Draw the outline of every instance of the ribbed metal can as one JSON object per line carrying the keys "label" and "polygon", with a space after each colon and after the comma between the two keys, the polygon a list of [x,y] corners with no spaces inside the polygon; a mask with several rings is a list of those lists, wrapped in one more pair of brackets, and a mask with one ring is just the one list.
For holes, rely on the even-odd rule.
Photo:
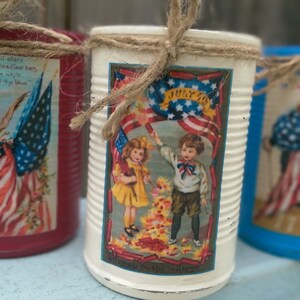
{"label": "ribbed metal can", "polygon": [[[299,154],[300,146],[300,102],[299,98],[300,79],[299,74],[295,73],[290,82],[275,85],[266,93],[254,97],[252,102],[249,133],[246,156],[245,172],[239,232],[241,238],[252,245],[270,253],[295,259],[300,259],[300,158]],[[300,55],[300,47],[290,46],[282,46],[278,47],[264,47],[264,55],[267,57],[292,58]],[[255,89],[259,90],[267,86],[267,80],[257,84]]]}
{"label": "ribbed metal can", "polygon": [[[233,272],[241,189],[251,96],[256,66],[255,61],[220,57],[200,57],[192,55],[184,55],[163,75],[148,87],[147,91],[138,97],[122,120],[118,133],[108,142],[103,142],[100,136],[101,128],[115,108],[110,107],[92,117],[90,131],[88,182],[88,201],[86,235],[84,255],[88,268],[95,278],[108,287],[124,294],[143,299],[188,299],[208,295],[224,286]],[[135,79],[155,58],[155,53],[148,51],[139,52],[134,50],[100,47],[92,51],[92,98],[104,97],[109,91],[118,89]],[[259,40],[251,36],[228,33],[190,30],[185,34],[187,38],[218,44],[228,41],[259,48]],[[116,27],[95,27],[90,34],[123,34],[151,36],[155,39],[164,35],[166,29],[158,27]]]}
{"label": "ribbed metal can", "polygon": [[[0,84],[0,192],[0,258],[24,256],[35,254],[50,250],[66,242],[75,234],[79,224],[79,204],[81,185],[81,173],[82,139],[81,134],[72,131],[69,127],[70,120],[74,115],[75,110],[81,106],[84,92],[84,55],[77,54],[47,58],[31,57],[27,55],[13,55],[13,49],[11,54],[0,54],[0,71],[1,75]],[[7,41],[28,41],[53,43],[56,41],[43,34],[26,31],[16,30],[10,31],[0,30],[1,38]],[[70,32],[62,32],[71,38],[74,44],[80,45],[84,39],[84,35]]]}

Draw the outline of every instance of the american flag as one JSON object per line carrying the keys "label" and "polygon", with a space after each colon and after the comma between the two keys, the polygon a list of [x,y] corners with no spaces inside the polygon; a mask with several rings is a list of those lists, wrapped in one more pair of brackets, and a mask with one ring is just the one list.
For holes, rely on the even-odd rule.
{"label": "american flag", "polygon": [[[0,172],[6,175],[0,179],[0,197],[1,201],[0,210],[0,236],[13,236],[39,233],[49,231],[51,228],[51,216],[46,201],[36,201],[32,203],[39,195],[40,182],[37,170],[33,171],[22,176],[17,176],[15,161],[12,151],[6,146],[4,146],[5,155],[0,158]],[[34,226],[28,222],[28,218],[27,214],[32,214],[29,208],[34,208],[38,223]]]}
{"label": "american flag", "polygon": [[[41,184],[40,180],[39,169],[47,153],[47,147],[50,139],[51,113],[52,83],[51,81],[40,98],[43,75],[43,73],[36,83],[24,108],[11,143],[2,141],[0,147],[0,236],[12,236],[38,233],[51,230],[51,218],[45,197],[41,193]],[[31,217],[34,223],[28,221]]]}
{"label": "american flag", "polygon": [[[132,130],[141,126],[143,125],[138,121],[137,121],[135,113],[130,113],[122,119],[121,123],[121,127],[122,127],[124,132],[126,135]],[[145,119],[147,120],[147,123],[152,123],[161,121],[165,120],[165,118],[156,114],[153,110],[153,109],[149,107],[144,111],[145,115]]]}
{"label": "american flag", "polygon": [[263,216],[270,216],[275,215],[278,213],[284,213],[294,206],[300,203],[300,113],[298,109],[294,109],[289,112],[280,116],[276,121],[272,129],[272,135],[270,141],[273,146],[277,146],[281,150],[289,153],[287,162],[287,166],[283,168],[284,172],[279,178],[270,193],[268,200],[261,210],[254,217],[258,219]]}
{"label": "american flag", "polygon": [[286,114],[281,115],[276,121],[272,129],[271,143],[278,147],[282,150],[289,151],[300,151],[300,113],[297,109],[293,109]]}
{"label": "american flag", "polygon": [[223,101],[223,86],[226,79],[221,72],[210,73],[198,76],[194,76],[192,73],[178,72],[174,71],[160,79],[155,81],[152,85],[150,85],[147,91],[147,95],[151,106],[156,113],[163,116],[169,120],[178,120],[187,118],[189,116],[203,116],[203,107],[195,101],[184,99],[178,99],[175,101],[170,102],[167,109],[162,109],[160,105],[164,100],[165,92],[171,89],[178,88],[189,88],[198,91],[204,92],[210,98],[210,108],[215,109],[218,104],[222,105]]}
{"label": "american flag", "polygon": [[275,215],[279,213],[283,213],[287,211],[294,206],[300,203],[300,151],[292,153],[289,159],[286,171],[279,178],[277,182],[271,192],[268,200],[266,204],[256,215],[255,218],[258,219],[263,216],[271,216]]}
{"label": "american flag", "polygon": [[[116,169],[115,168],[117,162],[118,163],[122,169],[124,169],[124,165],[125,166],[125,170],[122,171],[124,172],[122,173],[126,173],[127,167],[126,161],[122,158],[122,152],[125,145],[127,144],[128,140],[128,139],[125,133],[122,128],[120,128],[116,138],[112,142],[112,148],[111,146],[113,159],[112,170]],[[114,173],[112,173],[114,181],[116,182],[116,177],[115,179]]]}
{"label": "american flag", "polygon": [[[147,96],[149,103],[144,112],[145,118],[149,124],[165,120],[177,121],[180,126],[188,132],[206,137],[212,144],[215,148],[219,146],[220,132],[221,122],[220,109],[223,103],[224,85],[225,79],[223,73],[219,72],[215,72],[197,76],[187,72],[177,72],[173,71],[164,77],[154,82],[147,90]],[[179,88],[182,87],[189,88],[203,92],[210,98],[210,108],[214,110],[216,114],[212,119],[203,114],[203,107],[194,101],[183,99],[178,99],[169,103],[167,109],[162,109],[160,105],[164,100],[165,92],[173,88]],[[134,80],[138,75],[136,72],[124,69],[114,72],[114,84],[113,89],[117,89]],[[143,125],[138,121],[134,112],[131,112],[123,118],[121,125],[124,135],[135,129]]]}
{"label": "american flag", "polygon": [[[209,139],[213,146],[217,145],[221,123],[220,118],[220,108],[223,103],[223,93],[224,83],[226,79],[221,72],[215,72],[197,76],[191,73],[183,72],[177,72],[173,71],[161,79],[154,82],[148,89],[147,94],[150,105],[154,112],[164,117],[169,120],[177,121],[180,126],[190,133],[203,136]],[[171,101],[166,109],[162,108],[161,105],[164,101],[165,92],[177,88],[187,88],[205,93],[208,97],[210,101],[209,106],[216,114],[214,117],[210,118],[203,113],[203,106],[195,101],[187,99],[176,99],[175,101]]]}
{"label": "american flag", "polygon": [[[29,108],[25,107],[19,122],[17,132],[13,140],[14,140],[13,154],[16,159],[17,175],[23,175],[28,172],[38,169],[47,154],[47,148],[50,138],[51,116],[52,81],[50,82],[41,97],[37,97],[35,102],[33,101],[28,103]],[[30,100],[32,100],[31,96]]]}
{"label": "american flag", "polygon": [[118,134],[118,135],[115,141],[115,145],[117,150],[117,152],[121,154],[123,150],[124,147],[128,141],[128,139],[125,133],[121,127]]}

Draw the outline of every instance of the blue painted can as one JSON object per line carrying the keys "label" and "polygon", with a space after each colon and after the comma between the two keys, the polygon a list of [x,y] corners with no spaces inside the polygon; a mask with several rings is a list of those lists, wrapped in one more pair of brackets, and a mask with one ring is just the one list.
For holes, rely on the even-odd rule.
{"label": "blue painted can", "polygon": [[[296,74],[292,84],[280,84],[265,94],[253,97],[251,110],[248,140],[246,155],[244,183],[243,187],[239,231],[239,236],[248,243],[267,252],[294,259],[300,259],[300,74]],[[264,56],[291,56],[300,55],[300,46],[282,46],[280,47],[265,47]],[[265,87],[268,81],[262,81],[255,85],[255,91]]]}

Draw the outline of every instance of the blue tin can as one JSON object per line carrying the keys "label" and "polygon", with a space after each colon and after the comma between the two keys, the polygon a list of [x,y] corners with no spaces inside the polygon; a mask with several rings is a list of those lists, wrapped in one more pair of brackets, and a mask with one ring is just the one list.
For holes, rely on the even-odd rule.
{"label": "blue tin can", "polygon": [[[244,186],[243,184],[239,232],[240,238],[252,245],[263,250],[277,255],[300,260],[300,76],[298,72],[291,83],[275,85],[269,92],[253,97],[252,103],[245,166]],[[300,46],[283,46],[279,47],[265,47],[264,52],[265,57],[274,56],[280,57],[300,55]],[[267,85],[267,80],[257,83],[254,90],[259,90]]]}

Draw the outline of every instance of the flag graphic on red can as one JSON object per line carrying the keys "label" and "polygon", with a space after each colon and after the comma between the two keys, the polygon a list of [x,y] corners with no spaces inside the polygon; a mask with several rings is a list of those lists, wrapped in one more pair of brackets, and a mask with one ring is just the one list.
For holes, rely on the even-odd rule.
{"label": "flag graphic on red can", "polygon": [[[0,119],[0,236],[5,237],[27,235],[46,232],[55,229],[56,223],[55,209],[56,205],[56,191],[53,183],[56,179],[56,159],[51,159],[49,167],[49,151],[57,151],[57,143],[54,138],[51,139],[52,130],[57,127],[57,108],[52,106],[54,101],[52,96],[57,97],[57,80],[56,76],[59,70],[59,66],[56,60],[46,63],[42,60],[35,59],[35,64],[28,58],[19,58],[17,67],[8,73],[4,66],[14,66],[10,63],[6,65],[3,63],[12,61],[13,57],[7,56],[1,56],[1,68],[4,74],[0,87],[1,98],[0,103],[1,110]],[[32,67],[40,65],[40,71]],[[23,80],[11,80],[17,77]],[[54,142],[49,146],[50,140]]]}

